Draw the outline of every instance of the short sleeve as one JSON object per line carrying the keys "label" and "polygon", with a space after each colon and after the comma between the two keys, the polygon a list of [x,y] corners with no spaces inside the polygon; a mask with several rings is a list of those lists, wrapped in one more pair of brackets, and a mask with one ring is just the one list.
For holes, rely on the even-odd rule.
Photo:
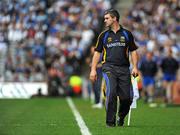
{"label": "short sleeve", "polygon": [[95,48],[95,51],[102,52],[103,48],[103,35],[105,34],[101,33],[98,37]]}
{"label": "short sleeve", "polygon": [[138,48],[136,44],[135,43],[134,37],[133,36],[131,32],[129,32],[129,40],[130,38],[129,50],[132,51],[136,50]]}

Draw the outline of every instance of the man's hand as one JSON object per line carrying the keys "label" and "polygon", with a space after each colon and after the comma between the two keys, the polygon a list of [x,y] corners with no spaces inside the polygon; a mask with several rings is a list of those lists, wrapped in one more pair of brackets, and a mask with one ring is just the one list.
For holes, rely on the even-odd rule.
{"label": "man's hand", "polygon": [[139,74],[139,72],[137,68],[133,68],[132,71],[132,73],[130,74],[134,75],[132,76],[136,78]]}
{"label": "man's hand", "polygon": [[92,63],[91,70],[90,74],[89,79],[93,82],[97,80],[97,75],[96,68],[100,58],[100,53],[96,51],[95,51],[93,56]]}
{"label": "man's hand", "polygon": [[96,70],[91,70],[90,75],[90,77],[89,77],[92,82],[96,81],[97,79],[97,74]]}

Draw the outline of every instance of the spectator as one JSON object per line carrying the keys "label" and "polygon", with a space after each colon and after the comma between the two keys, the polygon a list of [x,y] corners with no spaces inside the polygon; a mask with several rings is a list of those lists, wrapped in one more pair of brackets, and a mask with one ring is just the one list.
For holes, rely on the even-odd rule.
{"label": "spectator", "polygon": [[58,75],[58,70],[53,67],[51,67],[50,69],[49,67],[48,74],[48,96],[53,97],[61,96],[60,95],[61,93],[59,91],[60,87],[62,87],[62,83],[60,77]]}

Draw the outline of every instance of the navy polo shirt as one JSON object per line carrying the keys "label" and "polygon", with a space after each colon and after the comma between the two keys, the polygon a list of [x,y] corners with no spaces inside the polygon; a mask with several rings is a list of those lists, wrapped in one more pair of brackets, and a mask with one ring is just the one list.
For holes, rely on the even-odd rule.
{"label": "navy polo shirt", "polygon": [[102,52],[103,52],[103,56],[102,63],[105,64],[105,63],[120,66],[129,66],[129,51],[133,51],[137,49],[137,47],[134,41],[134,38],[131,32],[125,29],[121,26],[120,25],[120,29],[115,33],[110,29],[107,30],[102,32],[99,36],[96,44],[95,51]]}

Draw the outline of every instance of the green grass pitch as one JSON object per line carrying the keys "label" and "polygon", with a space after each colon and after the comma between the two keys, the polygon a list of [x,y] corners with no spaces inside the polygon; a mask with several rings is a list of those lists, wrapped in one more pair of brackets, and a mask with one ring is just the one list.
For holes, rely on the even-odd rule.
{"label": "green grass pitch", "polygon": [[[67,103],[65,98],[57,98],[53,99],[47,98],[40,99],[32,99],[28,100],[22,99],[0,99],[0,135],[81,135],[81,133],[74,116],[70,108]],[[92,109],[90,101],[76,98],[74,98],[73,101],[90,131],[94,135],[149,135],[176,135],[180,134],[180,107],[150,108],[140,100],[138,102],[138,108],[132,110],[131,120],[131,124],[128,128],[127,123],[127,119],[124,127],[107,128],[105,124],[105,109]]]}

